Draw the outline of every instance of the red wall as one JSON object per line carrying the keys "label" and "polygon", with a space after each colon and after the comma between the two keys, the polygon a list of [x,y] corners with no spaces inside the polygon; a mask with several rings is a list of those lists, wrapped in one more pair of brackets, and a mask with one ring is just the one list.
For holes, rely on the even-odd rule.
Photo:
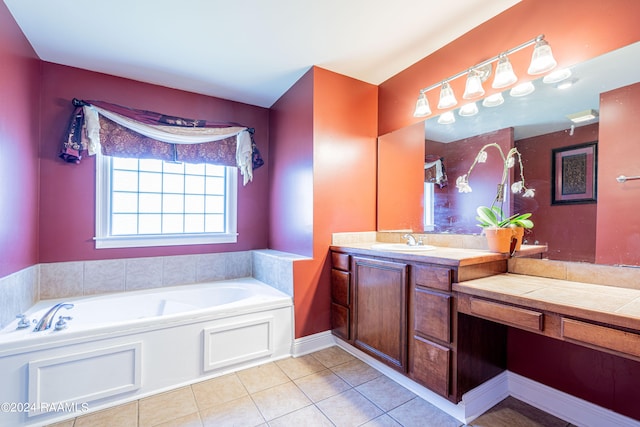
{"label": "red wall", "polygon": [[[295,337],[300,337],[328,330],[330,326],[329,310],[330,304],[330,293],[328,249],[334,232],[376,230],[376,171],[377,87],[320,68],[314,67],[274,104],[271,125],[273,140],[274,163],[272,167],[272,225],[270,242],[273,249],[292,252],[302,248],[311,259],[294,263]],[[300,222],[275,219],[276,214],[290,219],[300,213],[303,218],[312,220],[307,229]]]}
{"label": "red wall", "polygon": [[377,227],[378,231],[401,230],[411,230],[415,232],[423,231],[424,202],[423,198],[424,188],[424,174],[423,170],[425,151],[423,142],[425,132],[424,123],[421,122],[378,137],[378,157],[385,160],[378,162],[378,174]]}
{"label": "red wall", "polygon": [[271,161],[270,186],[270,221],[269,248],[311,257],[313,253],[313,121],[314,72],[312,68],[288,90],[271,108],[269,127],[271,142],[270,157]]}
{"label": "red wall", "polygon": [[601,94],[600,117],[600,147],[598,161],[598,190],[596,259],[597,263],[640,265],[640,220],[637,215],[640,210],[640,180],[618,183],[615,178],[621,175],[630,176],[640,176],[640,101],[640,83]]}
{"label": "red wall", "polygon": [[[581,0],[524,0],[517,4],[384,82],[379,86],[379,136],[421,120],[412,116],[420,89],[429,86],[541,34],[545,35],[553,50],[554,56],[561,67],[575,64],[640,40],[640,27],[637,20],[640,15],[640,3],[636,0]],[[526,73],[532,49],[525,49],[509,57],[515,72],[523,80],[533,78]],[[462,94],[464,90],[465,78],[458,78],[451,83],[455,93]],[[435,108],[439,91],[435,89],[427,93],[430,105]],[[497,91],[486,86],[487,95]]]}
{"label": "red wall", "polygon": [[570,343],[549,338],[521,330],[510,328],[508,334],[508,370],[518,374],[535,380],[554,388],[640,421],[640,405],[638,405],[638,384],[640,384],[640,362],[619,357]]}
{"label": "red wall", "polygon": [[0,278],[37,263],[38,239],[38,156],[40,75],[41,71],[40,62],[10,14],[4,2],[0,2],[0,253]]}
{"label": "red wall", "polygon": [[[513,146],[513,128],[506,128],[500,130],[444,144],[430,141],[425,141],[425,150],[427,155],[436,155],[444,157],[444,163],[449,185],[440,189],[436,184],[434,192],[435,204],[434,213],[436,225],[435,232],[446,230],[456,233],[480,233],[481,229],[477,226],[476,211],[477,206],[491,206],[497,194],[497,185],[502,181],[503,165],[502,157],[496,148],[490,147],[486,149],[488,157],[486,163],[477,163],[469,177],[469,184],[472,189],[472,193],[460,193],[455,185],[458,177],[467,174],[477,154],[484,145],[491,143],[498,143],[505,156]],[[511,201],[510,191],[507,191],[502,208],[508,212]],[[509,169],[508,174],[513,175],[513,169]],[[508,178],[507,182],[514,182]]]}
{"label": "red wall", "polygon": [[[640,27],[638,23],[640,4],[637,0],[613,0],[605,2],[598,0],[524,0],[386,81],[379,88],[379,136],[423,120],[412,116],[419,90],[532,38],[539,34],[545,34],[561,67],[575,64],[640,40]],[[549,338],[539,337],[534,340],[521,336],[519,330],[509,334],[508,353],[509,369],[533,379],[571,393],[580,395],[597,404],[640,419],[636,401],[628,398],[637,395],[637,390],[626,386],[631,379],[637,385],[640,374],[640,365],[600,355],[594,357],[593,352],[576,351]],[[623,188],[614,180],[619,174],[632,175],[640,173],[637,168],[638,138],[638,96],[636,91],[634,107],[636,120],[632,125],[627,119],[622,126],[613,124],[606,130],[603,122],[613,113],[614,105],[602,105],[599,145],[598,195],[597,222],[609,228],[607,237],[598,232],[597,262],[605,262],[606,252],[620,243],[634,248],[630,253],[639,254],[636,216],[638,195],[630,188],[640,181],[628,182]],[[530,48],[510,57],[515,73],[524,80],[531,53]],[[463,93],[464,79],[458,79],[451,84],[457,94]],[[427,93],[432,109],[437,103],[438,90]],[[616,147],[624,152],[604,153],[610,146],[622,143]],[[609,231],[613,227],[630,233],[630,237]],[[487,87],[487,96],[495,91]],[[622,97],[625,103],[631,100]],[[610,210],[605,204],[612,204]],[[636,257],[634,264],[640,264]],[[610,101],[605,97],[603,103]]]}
{"label": "red wall", "polygon": [[[538,241],[542,244],[549,244],[548,258],[579,262],[594,262],[596,242],[596,214],[597,204],[551,205],[552,150],[556,148],[598,141],[598,123],[576,128],[572,137],[566,130],[516,141],[516,146],[522,154],[526,183],[537,191],[534,198],[526,198],[516,197],[514,202],[515,212],[533,212],[534,228],[527,232],[526,238],[531,242]],[[536,221],[536,218],[554,219],[551,221]]]}
{"label": "red wall", "polygon": [[[41,188],[39,226],[40,230],[39,249],[39,263],[53,262],[202,253],[247,250],[267,247],[268,223],[269,128],[268,123],[268,109],[172,89],[51,63],[43,63],[41,100],[40,181]],[[156,111],[172,115],[190,118],[236,122],[255,128],[256,142],[265,160],[265,165],[254,172],[254,180],[244,187],[239,183],[238,198],[238,242],[234,244],[202,245],[146,248],[108,249],[96,250],[92,239],[95,234],[95,158],[85,157],[79,165],[65,163],[56,157],[73,107],[70,101],[74,98],[100,100],[135,108]]]}

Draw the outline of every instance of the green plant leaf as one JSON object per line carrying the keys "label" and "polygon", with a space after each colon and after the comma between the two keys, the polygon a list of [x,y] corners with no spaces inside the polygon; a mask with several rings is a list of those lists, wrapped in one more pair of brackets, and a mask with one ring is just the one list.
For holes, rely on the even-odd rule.
{"label": "green plant leaf", "polygon": [[499,221],[494,210],[489,208],[485,206],[481,206],[477,208],[477,212],[478,216],[476,218],[481,224],[482,227],[489,227],[493,226],[498,227]]}

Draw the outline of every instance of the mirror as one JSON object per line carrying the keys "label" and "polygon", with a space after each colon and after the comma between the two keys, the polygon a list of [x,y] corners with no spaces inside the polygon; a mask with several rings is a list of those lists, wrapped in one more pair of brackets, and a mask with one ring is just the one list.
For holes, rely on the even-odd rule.
{"label": "mirror", "polygon": [[[571,76],[564,81],[546,84],[541,77],[533,82],[536,90],[528,96],[510,97],[508,88],[503,94],[504,104],[494,107],[486,107],[478,100],[479,113],[471,117],[461,117],[457,108],[454,113],[456,121],[452,124],[438,124],[438,117],[432,117],[420,124],[424,141],[407,143],[406,137],[416,138],[416,125],[379,137],[379,184],[392,174],[388,161],[419,171],[395,173],[394,191],[384,191],[384,184],[379,187],[379,207],[396,205],[402,201],[420,207],[420,213],[410,215],[407,208],[398,209],[393,219],[380,208],[378,230],[409,229],[426,232],[476,234],[481,231],[475,224],[475,208],[480,205],[490,205],[496,193],[496,185],[500,181],[501,166],[489,163],[500,154],[488,149],[489,161],[475,167],[469,181],[473,193],[459,193],[455,185],[457,177],[466,174],[480,148],[486,143],[497,142],[505,151],[514,146],[522,153],[526,186],[536,189],[536,197],[524,200],[520,195],[508,195],[504,205],[513,213],[532,212],[535,226],[526,238],[531,243],[537,242],[549,244],[549,258],[573,261],[595,262],[596,239],[599,213],[597,203],[551,204],[552,176],[552,153],[554,149],[599,141],[603,117],[573,124],[566,115],[589,110],[601,111],[601,94],[639,82],[640,42],[570,67]],[[421,151],[427,162],[442,160],[447,178],[447,185],[417,183],[408,179],[424,181],[424,164],[415,160]],[[412,158],[389,154],[395,145],[399,145],[404,154],[411,153]],[[599,144],[596,158],[609,155],[610,149]],[[424,227],[423,215],[429,216],[431,205],[433,209],[432,222]],[[639,175],[640,163],[635,170],[619,171],[627,175]],[[390,203],[385,202],[392,192],[395,199]],[[570,87],[561,90],[561,84],[570,82]],[[397,188],[407,189],[399,194]],[[403,185],[397,179],[406,179]],[[490,86],[490,79],[484,85]]]}

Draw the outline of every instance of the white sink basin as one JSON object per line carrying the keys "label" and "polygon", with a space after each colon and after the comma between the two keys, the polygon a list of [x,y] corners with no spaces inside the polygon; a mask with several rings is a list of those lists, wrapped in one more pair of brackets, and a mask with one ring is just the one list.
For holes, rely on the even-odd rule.
{"label": "white sink basin", "polygon": [[422,252],[426,251],[435,250],[436,248],[435,246],[427,245],[422,245],[410,246],[404,243],[378,243],[371,246],[372,250],[390,251],[405,252]]}

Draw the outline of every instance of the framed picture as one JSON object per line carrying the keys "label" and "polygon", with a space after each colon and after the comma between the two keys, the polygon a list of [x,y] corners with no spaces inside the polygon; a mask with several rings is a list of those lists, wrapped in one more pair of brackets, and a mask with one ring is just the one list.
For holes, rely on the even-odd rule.
{"label": "framed picture", "polygon": [[596,203],[596,197],[597,141],[588,143],[560,148],[552,149],[552,205],[563,204]]}

